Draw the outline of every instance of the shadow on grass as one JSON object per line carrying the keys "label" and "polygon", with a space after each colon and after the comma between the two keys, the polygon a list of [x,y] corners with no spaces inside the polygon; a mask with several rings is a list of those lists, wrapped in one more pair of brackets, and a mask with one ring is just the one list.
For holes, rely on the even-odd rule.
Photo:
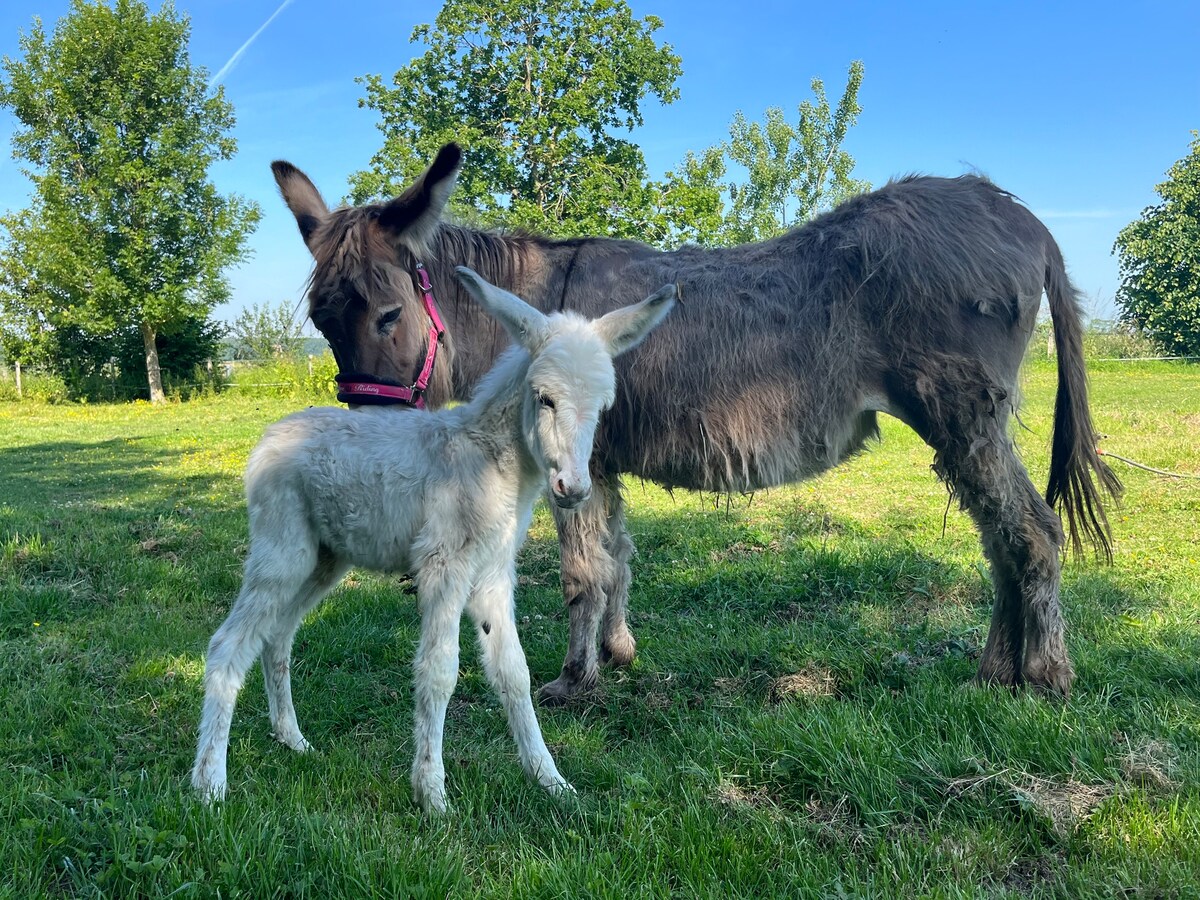
{"label": "shadow on grass", "polygon": [[230,575],[240,568],[246,529],[239,481],[223,473],[187,464],[186,453],[154,446],[148,438],[111,438],[95,441],[56,441],[0,451],[0,482],[6,488],[0,509],[0,636],[30,635],[32,629],[91,619],[103,628],[133,615],[133,610],[148,605],[171,610],[190,598],[223,594],[231,590]]}
{"label": "shadow on grass", "polygon": [[177,474],[187,453],[154,446],[148,437],[130,437],[94,441],[62,441],[29,445],[0,451],[0,480],[6,484],[6,505],[43,513],[48,509],[91,504],[95,508],[116,504],[129,509],[149,509],[186,503],[194,508],[207,506],[210,512],[227,512],[234,504],[225,499],[216,501],[211,494],[218,485],[223,494],[228,493],[228,476],[215,473]]}

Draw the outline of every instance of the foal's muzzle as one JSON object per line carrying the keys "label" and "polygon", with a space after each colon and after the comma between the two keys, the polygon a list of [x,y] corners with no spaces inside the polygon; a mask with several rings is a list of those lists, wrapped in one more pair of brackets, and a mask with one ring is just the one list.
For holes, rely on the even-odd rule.
{"label": "foal's muzzle", "polygon": [[563,509],[573,509],[589,499],[591,492],[591,483],[571,486],[560,474],[552,473],[549,494],[556,506]]}
{"label": "foal's muzzle", "polygon": [[552,493],[553,500],[558,507],[564,509],[573,509],[585,502],[590,498],[590,490],[582,493],[571,495],[560,495],[556,493]]}

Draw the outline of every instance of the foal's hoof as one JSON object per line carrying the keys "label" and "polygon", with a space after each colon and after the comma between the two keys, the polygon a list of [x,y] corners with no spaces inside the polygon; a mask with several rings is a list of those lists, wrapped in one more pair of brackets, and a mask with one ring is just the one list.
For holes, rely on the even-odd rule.
{"label": "foal's hoof", "polygon": [[550,795],[559,800],[575,799],[578,795],[576,789],[568,782],[563,780],[547,786],[546,789]]}
{"label": "foal's hoof", "polygon": [[978,669],[973,682],[979,686],[993,685],[1005,686],[1014,689],[1018,688],[1022,682],[1018,674],[1017,662],[1011,652],[996,652],[990,644],[984,651],[979,663]]}
{"label": "foal's hoof", "polygon": [[192,781],[193,789],[198,797],[204,804],[209,805],[225,799],[227,791],[227,785],[224,781],[216,782],[207,781],[202,777],[194,775]]}
{"label": "foal's hoof", "polygon": [[310,752],[315,748],[298,732],[292,735],[282,735],[276,732],[272,732],[272,737],[277,741],[298,753],[306,753]]}

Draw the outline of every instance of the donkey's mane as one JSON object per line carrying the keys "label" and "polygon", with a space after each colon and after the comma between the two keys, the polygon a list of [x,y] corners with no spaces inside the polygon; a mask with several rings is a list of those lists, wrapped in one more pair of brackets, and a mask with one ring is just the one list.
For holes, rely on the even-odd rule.
{"label": "donkey's mane", "polygon": [[341,316],[353,296],[344,291],[332,292],[312,289],[335,282],[341,276],[366,300],[390,288],[391,284],[381,283],[394,252],[390,246],[371,224],[379,215],[378,205],[359,208],[341,208],[328,217],[313,235],[310,246],[315,264],[304,287],[310,301],[309,314],[314,321],[331,316]]}

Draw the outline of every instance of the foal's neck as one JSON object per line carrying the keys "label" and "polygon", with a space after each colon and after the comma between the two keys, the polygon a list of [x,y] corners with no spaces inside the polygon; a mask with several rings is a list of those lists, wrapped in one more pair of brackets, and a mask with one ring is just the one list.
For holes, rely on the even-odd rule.
{"label": "foal's neck", "polygon": [[477,442],[488,445],[489,453],[497,458],[516,455],[522,477],[538,468],[525,434],[522,420],[525,398],[528,391],[527,377],[531,360],[529,354],[522,348],[514,346],[507,349],[493,367],[478,384],[469,401],[451,412],[460,416],[459,423]]}

